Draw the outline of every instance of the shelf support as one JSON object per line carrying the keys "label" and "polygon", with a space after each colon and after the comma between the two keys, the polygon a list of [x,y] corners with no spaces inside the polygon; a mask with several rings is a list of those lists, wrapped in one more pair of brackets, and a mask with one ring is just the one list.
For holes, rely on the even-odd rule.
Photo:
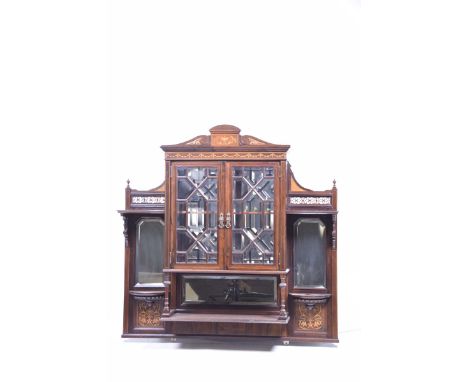
{"label": "shelf support", "polygon": [[123,234],[125,239],[125,247],[127,248],[129,247],[128,234],[128,220],[127,216],[123,216],[124,226]]}
{"label": "shelf support", "polygon": [[169,297],[171,282],[171,274],[169,273],[164,273],[164,304],[162,316],[164,317],[168,317],[171,315],[169,305]]}
{"label": "shelf support", "polygon": [[335,250],[336,250],[337,232],[337,218],[336,214],[333,214],[332,217],[333,222],[332,237],[332,249]]}
{"label": "shelf support", "polygon": [[279,285],[280,289],[280,293],[281,305],[279,319],[284,320],[288,319],[288,313],[286,309],[287,293],[287,291],[286,274],[282,274],[281,273],[280,278],[281,281]]}

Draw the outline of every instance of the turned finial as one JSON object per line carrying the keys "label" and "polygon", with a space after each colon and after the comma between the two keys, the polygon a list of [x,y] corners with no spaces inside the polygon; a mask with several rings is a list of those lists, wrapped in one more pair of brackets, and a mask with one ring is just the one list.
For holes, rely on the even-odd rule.
{"label": "turned finial", "polygon": [[333,187],[335,190],[336,186],[336,181],[334,178],[333,183]]}
{"label": "turned finial", "polygon": [[130,185],[130,181],[128,178],[127,180],[127,188],[129,189],[130,188],[129,183]]}

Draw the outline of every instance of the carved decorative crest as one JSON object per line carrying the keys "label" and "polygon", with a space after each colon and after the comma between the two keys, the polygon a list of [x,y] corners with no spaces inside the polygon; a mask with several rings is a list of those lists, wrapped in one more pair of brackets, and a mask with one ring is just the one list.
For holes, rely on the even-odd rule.
{"label": "carved decorative crest", "polygon": [[[261,159],[285,159],[287,150],[289,149],[289,145],[280,145],[272,144],[252,136],[244,136],[240,135],[240,129],[231,125],[219,125],[210,129],[210,135],[201,135],[179,144],[173,145],[164,145],[160,147],[166,152],[166,159],[193,159],[188,154],[193,154],[198,153],[201,155],[195,159],[254,159],[251,146],[261,147],[264,154],[279,153],[284,154],[277,157],[271,155]],[[225,152],[238,152],[244,155],[241,157],[218,157],[213,155],[213,153],[223,153]],[[175,153],[182,153],[178,156],[173,154]],[[180,156],[183,152],[184,156]]]}

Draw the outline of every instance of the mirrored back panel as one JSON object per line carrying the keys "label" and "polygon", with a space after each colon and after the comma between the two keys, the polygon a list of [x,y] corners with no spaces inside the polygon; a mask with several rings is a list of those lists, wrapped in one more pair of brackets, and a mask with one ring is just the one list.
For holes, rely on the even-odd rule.
{"label": "mirrored back panel", "polygon": [[160,218],[143,218],[136,224],[136,245],[135,268],[135,281],[137,285],[144,286],[150,286],[153,284],[162,284],[163,280],[163,273],[162,275],[164,252],[164,221]]}
{"label": "mirrored back panel", "polygon": [[322,220],[315,218],[299,218],[294,225],[293,253],[294,263],[294,287],[299,288],[322,288],[326,287],[326,250],[327,246],[326,239],[326,227]]}
{"label": "mirrored back panel", "polygon": [[277,276],[271,276],[215,275],[217,276],[195,275],[181,275],[182,295],[182,304],[233,305],[273,305],[277,304]]}

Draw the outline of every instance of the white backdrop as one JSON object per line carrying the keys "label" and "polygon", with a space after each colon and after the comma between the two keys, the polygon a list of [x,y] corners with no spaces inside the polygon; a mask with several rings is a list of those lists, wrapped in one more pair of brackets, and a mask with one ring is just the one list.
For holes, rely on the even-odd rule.
{"label": "white backdrop", "polygon": [[[145,370],[135,369],[139,356],[149,360],[155,354],[163,354],[163,364],[175,368],[189,377],[195,369],[208,364],[218,373],[223,373],[221,365],[227,364],[230,370],[222,379],[234,380],[250,370],[252,377],[259,378],[266,368],[261,365],[272,364],[266,373],[285,378],[291,369],[278,367],[284,359],[287,364],[293,355],[303,362],[309,354],[320,358],[322,363],[315,366],[315,377],[343,374],[356,375],[355,353],[345,361],[344,352],[357,348],[359,328],[358,290],[359,260],[359,192],[359,49],[358,8],[354,2],[318,3],[298,2],[293,5],[282,2],[257,2],[222,4],[215,2],[194,2],[162,7],[149,1],[129,7],[127,2],[115,2],[112,8],[111,116],[112,120],[112,203],[115,209],[122,208],[125,180],[130,177],[132,186],[139,189],[154,187],[164,179],[163,154],[159,148],[161,144],[179,143],[199,134],[208,134],[209,127],[225,123],[239,126],[243,132],[276,143],[290,144],[292,148],[288,156],[299,182],[313,189],[330,189],[335,177],[340,191],[339,244],[340,252],[339,305],[341,348],[256,348],[249,344],[237,344],[232,352],[229,346],[207,344],[195,345],[183,350],[177,345],[156,345],[153,341],[142,344],[117,339],[112,341],[113,376],[117,380],[133,373],[144,378]],[[122,251],[121,218],[112,214],[112,315],[113,335],[117,337],[121,330],[122,280]],[[337,357],[344,362],[339,369],[330,367]],[[302,373],[303,368],[296,365],[293,373]]]}
{"label": "white backdrop", "polygon": [[[185,380],[291,379],[333,381],[387,381],[429,378],[465,381],[466,273],[466,148],[462,133],[467,128],[468,76],[466,7],[457,1],[399,1],[381,5],[360,0],[228,1],[74,1],[52,0],[38,2],[21,0],[0,2],[0,146],[2,215],[0,221],[2,239],[0,289],[2,301],[0,318],[2,361],[0,379],[7,381],[88,381],[160,380],[175,371]],[[147,190],[163,180],[163,157],[159,145],[181,142],[222,123],[234,124],[248,134],[277,143],[291,144],[289,159],[298,180],[308,188],[327,189],[336,177],[339,194],[339,333],[339,346],[269,346],[240,343],[187,342],[183,344],[121,339],[123,272],[123,226],[116,209],[123,208],[125,180],[130,177],[133,187]]]}

